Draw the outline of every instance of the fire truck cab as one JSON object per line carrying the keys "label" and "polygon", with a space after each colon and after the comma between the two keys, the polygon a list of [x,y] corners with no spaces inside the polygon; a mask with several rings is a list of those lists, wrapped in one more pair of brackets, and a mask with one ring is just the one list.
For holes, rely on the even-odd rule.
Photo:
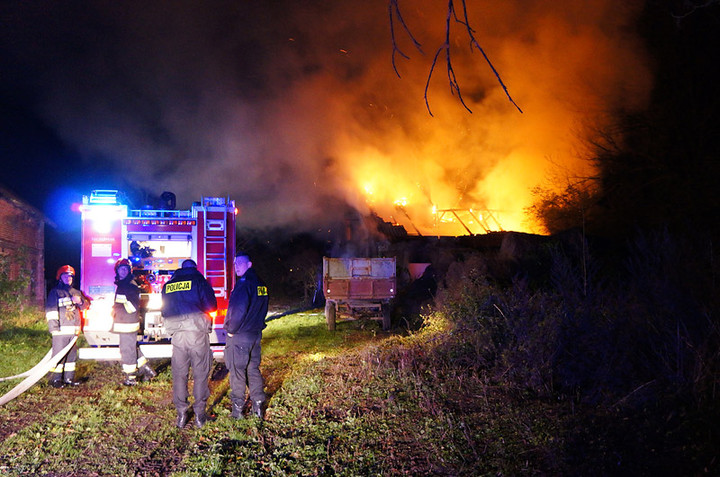
{"label": "fire truck cab", "polygon": [[224,321],[230,293],[234,285],[235,224],[236,210],[234,201],[220,197],[203,197],[188,210],[174,210],[174,194],[167,208],[130,210],[124,202],[122,193],[114,190],[96,190],[84,198],[80,209],[82,216],[81,269],[81,290],[92,299],[90,308],[83,313],[83,334],[90,347],[79,349],[79,359],[120,360],[118,335],[111,332],[113,320],[111,313],[115,295],[114,264],[121,258],[128,258],[133,266],[133,274],[141,288],[140,327],[138,338],[142,352],[148,358],[171,357],[171,345],[164,329],[161,311],[163,286],[185,259],[193,259],[214,289],[219,309],[214,313],[210,340],[214,356],[221,360],[225,342]]}

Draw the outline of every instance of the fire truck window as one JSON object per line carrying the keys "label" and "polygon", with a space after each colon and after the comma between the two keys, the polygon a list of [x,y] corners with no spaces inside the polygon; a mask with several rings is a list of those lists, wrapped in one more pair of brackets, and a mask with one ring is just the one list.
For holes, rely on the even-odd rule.
{"label": "fire truck window", "polygon": [[129,255],[133,256],[141,269],[150,270],[173,270],[179,268],[183,260],[192,256],[192,243],[189,241],[177,240],[149,240],[145,241],[133,241],[128,244]]}

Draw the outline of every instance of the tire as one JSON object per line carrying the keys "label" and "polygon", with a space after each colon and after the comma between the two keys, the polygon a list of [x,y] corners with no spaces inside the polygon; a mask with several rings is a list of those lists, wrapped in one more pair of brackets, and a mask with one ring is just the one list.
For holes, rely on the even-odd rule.
{"label": "tire", "polygon": [[335,302],[328,300],[325,305],[325,314],[327,325],[328,331],[335,331],[336,325],[336,307]]}
{"label": "tire", "polygon": [[391,312],[390,305],[388,304],[382,304],[382,327],[384,331],[386,331],[390,330],[391,326]]}

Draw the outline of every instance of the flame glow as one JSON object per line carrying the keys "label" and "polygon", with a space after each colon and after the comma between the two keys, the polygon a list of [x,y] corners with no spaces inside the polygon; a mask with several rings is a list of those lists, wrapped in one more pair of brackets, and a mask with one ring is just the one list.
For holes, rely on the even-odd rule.
{"label": "flame glow", "polygon": [[[201,2],[181,2],[178,6],[137,9],[125,2],[112,2],[77,13],[61,4],[18,2],[28,21],[15,31],[14,56],[28,62],[22,69],[34,72],[31,83],[42,89],[41,113],[64,141],[77,147],[83,157],[113,160],[133,184],[148,190],[171,190],[184,202],[208,194],[233,197],[241,208],[244,226],[326,226],[344,214],[348,205],[425,234],[463,234],[491,229],[536,231],[523,212],[532,202],[531,189],[546,182],[551,169],[570,178],[594,173],[584,156],[584,138],[609,124],[609,114],[618,110],[632,111],[643,107],[652,82],[647,60],[633,24],[644,3],[621,0],[509,0],[501,2],[466,2],[470,23],[479,41],[523,114],[517,111],[478,50],[472,50],[462,25],[454,22],[450,38],[453,66],[468,112],[450,89],[444,58],[441,53],[426,93],[433,116],[424,105],[425,88],[435,52],[444,42],[448,2],[433,0],[400,3],[404,20],[422,46],[420,53],[396,23],[397,46],[409,59],[396,55],[397,75],[392,66],[387,2],[303,2],[280,0],[269,2],[228,2],[210,10]],[[97,25],[113,24],[124,22],[98,39]],[[67,31],[78,32],[68,42]],[[77,78],[99,78],[94,83]]]}

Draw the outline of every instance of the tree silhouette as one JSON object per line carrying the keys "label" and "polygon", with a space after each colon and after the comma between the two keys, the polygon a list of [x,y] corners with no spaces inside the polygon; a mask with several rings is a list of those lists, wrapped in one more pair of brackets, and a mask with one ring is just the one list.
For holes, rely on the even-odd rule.
{"label": "tree silhouette", "polygon": [[[615,112],[616,120],[613,125],[598,133],[590,141],[593,162],[597,171],[590,188],[586,178],[578,179],[561,193],[553,194],[541,189],[533,212],[544,219],[549,230],[558,231],[558,225],[569,228],[580,227],[577,214],[579,199],[586,205],[585,214],[589,231],[605,235],[626,236],[640,229],[663,229],[685,233],[696,231],[719,233],[720,226],[714,218],[720,208],[720,199],[716,191],[720,175],[720,78],[720,50],[707,47],[720,42],[720,2],[706,2],[701,9],[688,7],[683,15],[674,14],[650,4],[646,8],[639,25],[655,66],[655,82],[649,105],[644,111],[633,113],[620,110]],[[578,191],[586,191],[590,194],[578,195]]]}

